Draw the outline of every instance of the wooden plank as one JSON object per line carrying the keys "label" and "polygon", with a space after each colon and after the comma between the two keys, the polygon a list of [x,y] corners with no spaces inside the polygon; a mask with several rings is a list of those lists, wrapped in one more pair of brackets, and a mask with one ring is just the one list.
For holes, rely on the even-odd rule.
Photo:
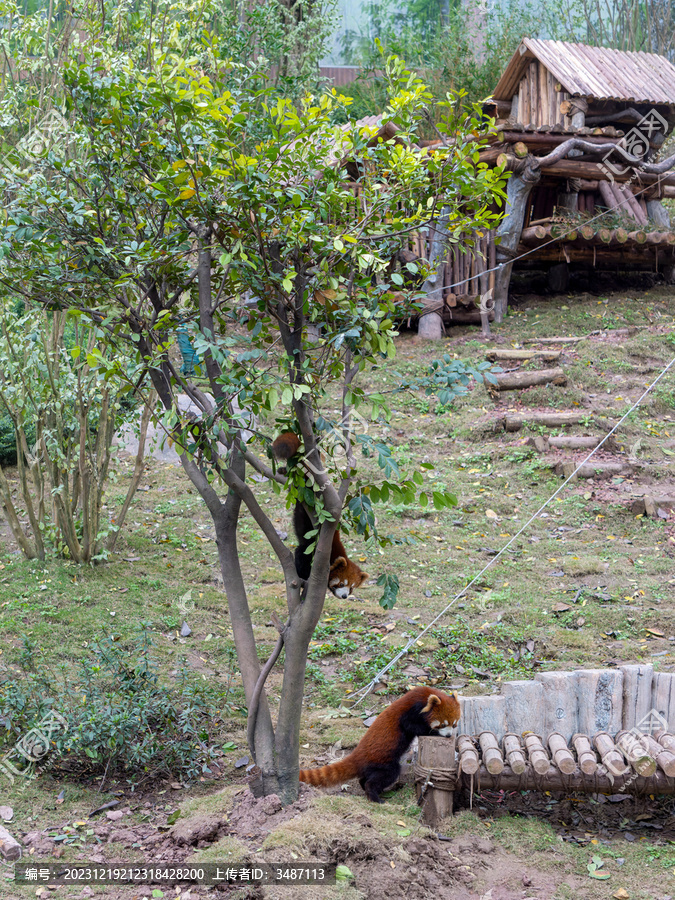
{"label": "wooden plank", "polygon": [[460,702],[462,710],[459,725],[459,733],[474,735],[479,734],[484,731],[492,731],[499,739],[508,730],[506,726],[504,697],[500,695],[489,695],[487,696],[461,697]]}
{"label": "wooden plank", "polygon": [[509,731],[519,734],[536,729],[542,721],[544,699],[543,688],[540,682],[532,680],[516,680],[502,683],[501,694],[504,699],[506,723]]}
{"label": "wooden plank", "polygon": [[[664,722],[660,727],[666,730],[670,729],[675,731],[675,674],[662,672],[658,672],[653,674],[651,708],[656,712],[658,716],[662,717]],[[656,727],[649,730],[655,731]]]}
{"label": "wooden plank", "polygon": [[539,79],[539,100],[538,117],[536,121],[537,125],[549,124],[549,118],[548,114],[549,106],[547,71],[544,65],[537,63]]}
{"label": "wooden plank", "polygon": [[536,679],[542,684],[544,700],[543,704],[544,712],[543,721],[539,724],[545,740],[551,732],[559,732],[568,740],[576,733],[580,731],[578,724],[577,680],[571,672],[547,672],[537,674]]}
{"label": "wooden plank", "polygon": [[623,708],[622,725],[626,731],[638,726],[647,719],[652,706],[653,665],[626,665],[618,667],[623,675]]}
{"label": "wooden plank", "polygon": [[614,734],[623,727],[623,673],[617,669],[607,670],[590,669],[576,671],[576,676],[578,703],[578,731],[592,736],[601,730]]}

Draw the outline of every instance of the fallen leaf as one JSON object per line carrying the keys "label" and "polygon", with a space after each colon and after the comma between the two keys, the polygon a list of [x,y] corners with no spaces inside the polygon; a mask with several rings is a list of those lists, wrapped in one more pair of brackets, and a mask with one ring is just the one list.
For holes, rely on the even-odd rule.
{"label": "fallen leaf", "polygon": [[647,628],[645,629],[647,633],[656,637],[664,637],[664,632],[658,629],[652,628]]}
{"label": "fallen leaf", "polygon": [[552,609],[552,612],[556,613],[560,613],[568,611],[571,609],[571,606],[563,603],[556,603]]}
{"label": "fallen leaf", "polygon": [[491,509],[487,509],[485,514],[487,518],[493,519],[497,519],[498,517],[497,513],[493,510]]}
{"label": "fallen leaf", "polygon": [[623,888],[619,888],[612,896],[616,900],[630,900],[630,896],[628,892]]}
{"label": "fallen leaf", "polygon": [[598,880],[609,880],[611,876],[609,872],[598,871],[589,872],[589,877]]}

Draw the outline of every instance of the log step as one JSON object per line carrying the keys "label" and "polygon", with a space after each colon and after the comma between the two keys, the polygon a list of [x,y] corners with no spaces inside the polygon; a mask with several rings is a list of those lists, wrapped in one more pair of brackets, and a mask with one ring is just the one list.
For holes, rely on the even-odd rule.
{"label": "log step", "polygon": [[[597,447],[602,439],[601,437],[591,436],[556,436],[546,437],[539,435],[528,439],[528,445],[533,446],[538,452],[545,453],[550,449],[591,450]],[[615,452],[617,448],[615,440],[611,436],[603,445],[603,449],[611,452]]]}
{"label": "log step", "polygon": [[490,361],[525,361],[533,359],[540,359],[547,362],[557,362],[562,354],[562,350],[511,349],[487,349],[485,356]]}
{"label": "log step", "polygon": [[496,376],[498,383],[489,385],[489,390],[496,391],[519,390],[547,384],[565,385],[568,381],[562,368],[556,367],[551,369],[500,374]]}
{"label": "log step", "polygon": [[655,497],[649,496],[644,496],[633,501],[631,507],[631,511],[635,516],[639,515],[664,518],[668,512],[675,510],[675,497],[669,496],[659,496]]}
{"label": "log step", "polygon": [[[635,468],[627,462],[602,461],[598,460],[582,464],[575,476],[588,479],[607,479],[618,476],[627,477],[635,473]],[[556,460],[551,462],[556,474],[568,478],[573,474],[577,466],[576,462],[569,460]]]}
{"label": "log step", "polygon": [[504,417],[503,423],[506,431],[513,432],[520,430],[525,425],[537,425],[552,428],[568,427],[581,424],[587,421],[589,417],[588,413],[552,411],[547,412],[529,411],[519,411],[518,413],[508,414]]}

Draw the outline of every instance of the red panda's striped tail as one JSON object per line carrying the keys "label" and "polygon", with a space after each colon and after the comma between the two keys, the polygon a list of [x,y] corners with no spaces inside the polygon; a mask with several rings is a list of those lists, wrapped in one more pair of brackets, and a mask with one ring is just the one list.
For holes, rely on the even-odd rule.
{"label": "red panda's striped tail", "polygon": [[353,754],[351,754],[344,759],[334,763],[318,768],[300,770],[299,777],[299,781],[318,787],[329,787],[357,777],[358,773],[358,767],[356,763],[353,759]]}

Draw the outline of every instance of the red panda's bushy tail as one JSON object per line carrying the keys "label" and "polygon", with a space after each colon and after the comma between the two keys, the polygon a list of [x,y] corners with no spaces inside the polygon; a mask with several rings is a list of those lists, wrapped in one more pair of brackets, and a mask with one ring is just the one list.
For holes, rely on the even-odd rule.
{"label": "red panda's bushy tail", "polygon": [[299,781],[318,787],[327,787],[335,785],[354,778],[358,775],[358,766],[353,758],[354,754],[351,754],[342,760],[319,768],[300,770],[299,777]]}

